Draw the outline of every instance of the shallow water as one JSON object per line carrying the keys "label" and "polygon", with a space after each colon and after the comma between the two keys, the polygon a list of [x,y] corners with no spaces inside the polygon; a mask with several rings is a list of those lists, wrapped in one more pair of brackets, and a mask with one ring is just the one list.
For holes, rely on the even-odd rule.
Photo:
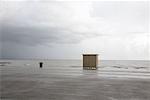
{"label": "shallow water", "polygon": [[[2,64],[0,67],[1,75],[0,85],[1,91],[1,99],[4,100],[150,100],[150,72],[149,61],[100,61],[98,66],[98,70],[83,70],[82,65],[82,61],[79,60],[1,60]],[[39,62],[42,61],[44,64],[43,68],[39,68]]]}
{"label": "shallow water", "polygon": [[[0,64],[11,65],[18,65],[16,66],[22,65],[20,66],[25,65],[32,65],[36,66],[35,65],[37,66],[39,62],[43,62],[45,66],[50,66],[48,67],[57,66],[62,66],[60,67],[67,66],[81,66],[82,68],[82,60],[0,60]],[[110,67],[114,66],[127,67],[145,67],[149,68],[150,66],[150,61],[148,60],[102,60],[98,62],[98,67]]]}

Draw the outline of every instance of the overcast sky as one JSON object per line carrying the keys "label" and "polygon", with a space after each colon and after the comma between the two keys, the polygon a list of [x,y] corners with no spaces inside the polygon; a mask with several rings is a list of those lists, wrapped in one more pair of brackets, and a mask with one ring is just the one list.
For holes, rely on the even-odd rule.
{"label": "overcast sky", "polygon": [[100,55],[100,59],[107,59],[112,60],[116,59],[123,60],[145,60],[150,59],[150,41],[147,39],[150,38],[150,22],[149,18],[150,8],[150,2],[146,1],[87,1],[71,1],[73,2],[65,1],[32,0],[14,1],[10,1],[4,0],[0,2],[0,58],[14,58],[53,59],[81,59],[83,53],[96,53]]}

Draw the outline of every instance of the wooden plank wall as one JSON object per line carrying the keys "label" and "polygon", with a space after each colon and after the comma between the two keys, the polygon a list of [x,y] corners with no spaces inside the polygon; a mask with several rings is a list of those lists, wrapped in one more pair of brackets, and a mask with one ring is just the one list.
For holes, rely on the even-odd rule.
{"label": "wooden plank wall", "polygon": [[95,67],[96,69],[97,63],[97,55],[83,55],[83,67]]}

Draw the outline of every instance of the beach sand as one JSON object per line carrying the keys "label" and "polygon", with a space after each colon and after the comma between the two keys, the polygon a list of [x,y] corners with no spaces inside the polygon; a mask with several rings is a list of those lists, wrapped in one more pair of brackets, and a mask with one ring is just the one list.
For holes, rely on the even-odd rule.
{"label": "beach sand", "polygon": [[106,63],[101,62],[99,66],[98,70],[83,70],[81,65],[81,61],[44,61],[44,67],[40,69],[38,64],[39,60],[33,61],[27,61],[17,60],[15,61],[10,60],[6,61],[2,61],[0,68],[1,74],[1,83],[0,87],[1,91],[1,99],[4,100],[150,100],[150,75],[149,64],[141,66],[140,64],[136,66],[132,63],[132,67],[130,66],[131,64],[125,64],[126,66],[116,64],[112,65],[112,63]]}

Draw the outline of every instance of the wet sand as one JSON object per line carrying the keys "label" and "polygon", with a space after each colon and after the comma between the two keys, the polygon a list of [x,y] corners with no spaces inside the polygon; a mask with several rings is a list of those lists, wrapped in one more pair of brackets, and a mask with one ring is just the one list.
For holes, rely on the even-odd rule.
{"label": "wet sand", "polygon": [[[149,72],[143,72],[148,74],[141,74],[142,72],[131,72],[121,71],[101,70],[100,68],[97,70],[83,70],[82,67],[77,66],[73,66],[59,67],[61,66],[50,67],[46,66],[42,68],[42,69],[37,66],[27,65],[22,66],[18,65],[18,66],[13,65],[11,66],[0,66],[1,72],[1,99],[4,100],[150,100],[150,77]],[[132,77],[132,76],[136,76],[137,77]],[[125,77],[122,76],[127,76]]]}

